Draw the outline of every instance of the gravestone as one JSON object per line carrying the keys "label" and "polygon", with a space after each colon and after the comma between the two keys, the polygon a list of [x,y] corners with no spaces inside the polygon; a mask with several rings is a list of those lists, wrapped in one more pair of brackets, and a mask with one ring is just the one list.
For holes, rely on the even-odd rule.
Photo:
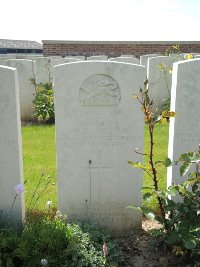
{"label": "gravestone", "polygon": [[166,56],[159,56],[157,57],[153,57],[148,59],[147,75],[148,81],[148,85],[150,98],[153,98],[154,102],[154,106],[157,107],[162,103],[163,99],[170,99],[171,83],[172,76],[170,73],[170,69],[172,69],[174,58]]}
{"label": "gravestone", "polygon": [[[198,150],[200,142],[200,122],[199,118],[200,110],[199,100],[200,90],[200,59],[193,59],[191,60],[183,61],[174,63],[173,70],[172,82],[171,101],[171,111],[175,111],[178,115],[174,118],[170,118],[169,142],[168,151],[168,157],[172,160],[178,160],[179,156],[183,153],[191,151]],[[179,166],[175,166],[168,168],[167,181],[168,187],[172,182],[179,183],[184,182],[184,178],[179,176]]]}
{"label": "gravestone", "polygon": [[57,165],[58,187],[58,208],[71,219],[88,219],[110,229],[114,235],[123,235],[129,233],[133,228],[141,227],[141,215],[137,210],[125,208],[129,205],[141,206],[141,202],[142,172],[137,169],[130,168],[127,162],[131,160],[137,161],[142,160],[140,155],[133,152],[137,146],[143,151],[143,115],[137,101],[133,101],[132,94],[137,93],[145,78],[146,67],[115,62],[86,61],[62,65],[54,67],[54,80],[56,127]]}
{"label": "gravestone", "polygon": [[36,80],[36,84],[50,82],[51,80],[52,75],[51,72],[51,58],[49,57],[38,57],[34,59],[36,66],[36,72],[35,76]]}
{"label": "gravestone", "polygon": [[121,57],[131,57],[135,58],[137,56],[130,54],[122,54]]}
{"label": "gravestone", "polygon": [[18,83],[17,70],[12,68],[0,66],[0,130],[0,190],[0,209],[3,213],[2,212],[1,216],[9,216],[6,218],[15,220],[15,222],[23,220],[24,214],[24,199],[23,195],[18,195],[12,209],[11,208],[16,194],[14,189],[16,185],[23,182],[22,146],[21,141],[21,130],[19,100],[19,92]]}
{"label": "gravestone", "polygon": [[132,57],[116,57],[114,58],[110,58],[109,61],[113,61],[127,63],[135,64],[139,64],[139,59]]}
{"label": "gravestone", "polygon": [[81,60],[85,60],[85,56],[66,56],[63,58],[73,58]]}
{"label": "gravestone", "polygon": [[8,66],[12,67],[17,69],[18,75],[19,87],[20,107],[21,120],[26,121],[33,120],[33,104],[32,102],[34,98],[35,94],[35,87],[34,83],[35,75],[35,62],[31,60],[16,59],[12,60],[8,60]]}
{"label": "gravestone", "polygon": [[62,58],[58,59],[51,59],[51,67],[53,72],[53,67],[57,65],[68,63],[72,62],[76,62],[81,61],[79,59],[71,58]]}
{"label": "gravestone", "polygon": [[101,55],[97,56],[93,56],[87,57],[87,60],[94,60],[97,61],[95,60],[103,61],[107,61],[108,60],[108,56],[104,55]]}
{"label": "gravestone", "polygon": [[145,54],[147,55],[142,55],[140,58],[140,65],[146,66],[147,68],[148,60],[148,59],[152,57],[156,57],[160,55],[158,54]]}

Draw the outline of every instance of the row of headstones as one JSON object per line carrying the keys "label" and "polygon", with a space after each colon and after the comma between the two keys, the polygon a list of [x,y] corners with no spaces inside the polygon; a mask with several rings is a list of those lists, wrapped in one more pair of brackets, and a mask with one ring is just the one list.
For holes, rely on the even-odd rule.
{"label": "row of headstones", "polygon": [[[36,84],[42,83],[53,80],[53,66],[61,64],[80,61],[85,59],[85,57],[72,57],[67,58],[55,57],[51,58],[47,57],[41,57],[37,56],[33,57],[34,60],[11,59],[12,54],[9,59],[6,60],[6,58],[0,60],[0,65],[8,66],[12,67],[17,68],[19,77],[20,98],[20,102],[21,120],[33,120],[33,113],[32,102],[34,98],[35,92],[35,87],[33,81],[35,80]],[[152,95],[155,101],[155,106],[159,105],[162,101],[162,99],[169,98],[169,93],[171,85],[171,76],[168,71],[172,66],[174,62],[182,59],[184,55],[182,54],[171,57],[164,57],[154,54],[147,55],[141,56],[140,61],[133,56],[129,55],[122,55],[121,57],[109,59],[109,60],[114,61],[122,62],[126,63],[139,64],[147,66],[147,75],[149,82],[149,86],[152,91]],[[109,57],[103,56],[93,56],[86,59],[95,60],[104,60]],[[164,63],[166,67],[165,69],[159,68],[159,65],[163,65]],[[27,56],[25,57],[31,59],[31,56]]]}
{"label": "row of headstones", "polygon": [[[56,122],[57,168],[58,186],[58,208],[71,219],[89,219],[109,228],[117,235],[122,235],[127,233],[132,229],[141,225],[141,215],[135,209],[126,209],[128,205],[141,206],[141,201],[142,173],[136,169],[130,169],[126,160],[141,161],[141,156],[133,153],[136,146],[143,152],[143,143],[144,129],[143,116],[138,102],[132,103],[132,94],[137,94],[146,76],[146,68],[138,65],[110,62],[82,62],[75,64],[65,64],[54,67],[54,79]],[[12,202],[15,197],[14,187],[19,182],[23,183],[22,150],[21,144],[18,78],[16,69],[0,66],[0,152],[0,209],[13,215],[16,220],[22,218],[24,214],[24,203],[23,196],[17,198],[11,213]],[[176,111],[178,116],[170,122],[169,157],[176,160],[180,153],[196,149],[200,143],[199,128],[199,105],[198,101],[200,76],[200,60],[196,59],[174,63],[172,83],[172,110]],[[171,168],[168,173],[168,186],[171,181],[180,181],[177,169]]]}
{"label": "row of headstones", "polygon": [[[86,58],[80,56],[76,58],[75,57],[63,58],[54,57],[54,58],[34,56],[33,60],[21,59],[6,59],[0,60],[0,65],[8,66],[10,67],[17,68],[19,82],[20,106],[21,120],[26,121],[33,120],[33,112],[34,112],[32,103],[35,95],[35,84],[44,83],[49,81],[53,82],[53,67],[56,65],[74,62],[78,62],[83,60]],[[171,75],[169,71],[172,67],[174,62],[182,60],[185,54],[176,55],[172,55],[168,57],[160,56],[156,54],[151,54],[147,55],[141,56],[140,60],[130,55],[122,55],[121,57],[109,59],[110,61],[114,61],[135,64],[139,64],[147,67],[147,71],[146,76],[148,77],[149,85],[154,102],[155,106],[159,106],[162,102],[162,100],[170,97],[171,79]],[[86,59],[100,61],[105,60],[106,56],[94,56]],[[32,56],[27,56],[28,59]]]}

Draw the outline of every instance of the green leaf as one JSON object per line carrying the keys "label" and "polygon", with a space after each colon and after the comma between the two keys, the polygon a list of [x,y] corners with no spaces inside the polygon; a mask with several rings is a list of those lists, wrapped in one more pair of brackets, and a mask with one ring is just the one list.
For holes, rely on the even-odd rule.
{"label": "green leaf", "polygon": [[154,188],[152,187],[143,187],[142,186],[141,191],[146,190],[154,190]]}
{"label": "green leaf", "polygon": [[190,161],[194,158],[195,154],[194,152],[189,152],[185,153],[184,152],[181,156],[180,154],[179,161]]}
{"label": "green leaf", "polygon": [[181,165],[180,170],[180,175],[183,176],[186,174],[192,164],[190,161],[186,161]]}
{"label": "green leaf", "polygon": [[146,207],[141,207],[141,209],[145,216],[150,220],[156,219],[155,218],[154,210],[151,209]]}
{"label": "green leaf", "polygon": [[128,162],[131,166],[135,168],[139,168],[144,170],[148,170],[150,168],[148,166],[141,163],[142,162],[137,162],[129,161]]}
{"label": "green leaf", "polygon": [[136,206],[127,206],[126,208],[134,209],[139,211],[142,212],[141,208]]}
{"label": "green leaf", "polygon": [[155,220],[159,222],[161,224],[163,224],[163,218],[161,216],[155,215]]}
{"label": "green leaf", "polygon": [[152,197],[152,193],[148,193],[150,192],[146,193],[143,195],[143,200],[147,201],[151,201],[153,196]]}
{"label": "green leaf", "polygon": [[196,248],[197,243],[195,239],[193,238],[189,238],[184,240],[183,241],[185,248],[189,249],[193,249]]}
{"label": "green leaf", "polygon": [[179,234],[177,232],[171,231],[168,236],[167,239],[167,243],[169,244],[173,244],[180,240]]}
{"label": "green leaf", "polygon": [[172,162],[170,158],[166,158],[164,162],[165,167],[168,167],[172,165]]}

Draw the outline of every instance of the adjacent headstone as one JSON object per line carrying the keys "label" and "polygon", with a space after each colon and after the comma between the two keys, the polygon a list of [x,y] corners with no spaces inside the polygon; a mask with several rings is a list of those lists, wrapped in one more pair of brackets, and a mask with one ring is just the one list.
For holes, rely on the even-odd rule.
{"label": "adjacent headstone", "polygon": [[114,58],[110,58],[109,61],[113,61],[125,63],[138,64],[139,64],[139,59],[132,57],[116,57]]}
{"label": "adjacent headstone", "polygon": [[18,83],[17,70],[12,68],[0,66],[0,130],[0,190],[0,211],[2,212],[1,216],[5,216],[8,220],[10,219],[16,222],[22,222],[24,215],[24,199],[23,194],[17,196],[15,202],[14,201],[16,195],[15,188],[16,184],[23,183],[23,173],[22,154],[21,131],[19,100],[19,92]]}
{"label": "adjacent headstone", "polygon": [[162,103],[163,99],[170,99],[171,83],[172,76],[170,72],[172,69],[174,58],[165,56],[160,56],[158,57],[153,57],[148,59],[147,75],[148,81],[149,94],[152,99],[153,97],[155,107],[157,107]]}
{"label": "adjacent headstone", "polygon": [[35,87],[34,83],[35,79],[35,62],[31,60],[15,59],[13,60],[8,60],[8,65],[11,67],[16,68],[18,73],[19,87],[20,106],[20,110],[21,118],[24,121],[28,121],[33,120],[33,104],[32,102],[34,98],[35,94]]}
{"label": "adjacent headstone", "polygon": [[36,74],[35,76],[36,80],[36,84],[50,82],[51,80],[52,75],[51,72],[51,58],[49,57],[39,57],[34,59],[36,66]]}
{"label": "adjacent headstone", "polygon": [[57,65],[68,63],[72,62],[76,62],[81,61],[79,59],[71,58],[62,58],[58,59],[51,59],[51,67],[53,71],[53,67]]}
{"label": "adjacent headstone", "polygon": [[116,235],[123,235],[129,233],[133,228],[141,227],[141,214],[133,209],[127,209],[128,205],[141,206],[141,196],[140,189],[142,185],[142,172],[129,166],[128,160],[138,161],[142,158],[134,152],[135,147],[139,147],[143,152],[143,139],[144,133],[143,116],[140,110],[140,106],[136,100],[133,104],[132,96],[143,84],[146,73],[145,67],[137,65],[114,62],[86,61],[61,65],[54,67],[54,80],[56,127],[57,165],[58,187],[58,208],[71,219],[88,219],[110,229]]}
{"label": "adjacent headstone", "polygon": [[108,60],[108,56],[104,55],[99,55],[101,56],[93,56],[87,57],[87,60],[93,60],[97,61],[97,60],[101,61],[105,61]]}
{"label": "adjacent headstone", "polygon": [[[200,92],[200,59],[194,59],[190,60],[174,63],[173,70],[172,82],[171,101],[171,110],[176,112],[177,116],[174,118],[170,118],[169,144],[168,151],[168,157],[172,160],[178,160],[179,156],[183,153],[191,151],[198,150],[200,142],[200,122],[199,118],[200,110],[199,100]],[[168,187],[172,182],[179,183],[184,181],[184,177],[180,177],[179,170],[179,166],[175,166],[168,168]]]}
{"label": "adjacent headstone", "polygon": [[67,56],[63,58],[73,58],[81,60],[85,60],[85,56]]}
{"label": "adjacent headstone", "polygon": [[0,65],[3,66],[8,66],[8,60],[3,59],[3,61],[0,57]]}
{"label": "adjacent headstone", "polygon": [[130,54],[122,54],[121,57],[131,57],[135,58],[137,56]]}
{"label": "adjacent headstone", "polygon": [[147,68],[148,60],[148,59],[152,57],[156,57],[160,55],[158,54],[145,54],[147,55],[142,55],[140,58],[140,65],[146,66]]}

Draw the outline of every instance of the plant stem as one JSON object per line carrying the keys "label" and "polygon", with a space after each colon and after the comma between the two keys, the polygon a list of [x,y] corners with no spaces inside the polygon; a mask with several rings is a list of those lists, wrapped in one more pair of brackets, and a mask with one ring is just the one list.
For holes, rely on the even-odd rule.
{"label": "plant stem", "polygon": [[[146,116],[149,130],[150,140],[150,151],[148,157],[149,155],[149,164],[150,164],[153,176],[153,182],[156,193],[157,192],[159,188],[158,187],[158,181],[156,168],[155,168],[153,159],[154,155],[153,156],[154,142],[153,136],[154,130],[154,126],[153,115],[150,108],[149,104],[147,103],[147,99],[145,95],[145,98],[142,98],[142,103],[145,116]],[[168,231],[168,226],[167,221],[165,215],[164,205],[163,205],[161,197],[160,198],[157,194],[157,199],[159,206],[159,207],[163,221],[164,227],[165,230]]]}
{"label": "plant stem", "polygon": [[[154,144],[153,139],[154,123],[151,121],[150,120],[148,127],[149,125],[150,142],[150,148],[149,159],[149,163],[150,163],[153,175],[153,181],[155,190],[158,191],[158,185],[157,172],[154,166],[153,157],[154,157],[153,152]],[[158,205],[159,203],[159,208],[161,212],[161,214],[163,221],[165,230],[167,231],[168,229],[167,221],[165,217],[165,213],[163,205],[161,198],[157,195]]]}

